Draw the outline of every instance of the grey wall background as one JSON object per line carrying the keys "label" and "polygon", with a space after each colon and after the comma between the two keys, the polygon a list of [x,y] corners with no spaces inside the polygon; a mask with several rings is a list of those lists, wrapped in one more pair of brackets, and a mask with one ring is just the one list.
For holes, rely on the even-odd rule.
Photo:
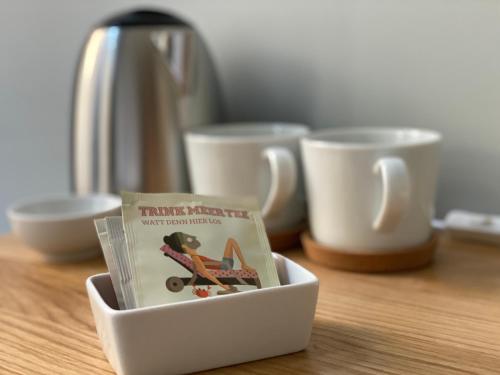
{"label": "grey wall background", "polygon": [[[224,91],[228,120],[289,120],[303,122],[317,128],[343,126],[410,126],[431,128],[443,132],[445,139],[438,203],[438,216],[455,207],[492,213],[500,213],[500,22],[500,0],[230,0],[135,1],[119,0],[97,1],[32,0],[3,3],[0,21],[0,212],[13,200],[30,195],[69,191],[69,116],[73,73],[79,50],[91,25],[115,11],[142,5],[150,5],[174,10],[194,23],[205,37],[215,59]],[[0,232],[9,230],[4,216],[0,214]]]}

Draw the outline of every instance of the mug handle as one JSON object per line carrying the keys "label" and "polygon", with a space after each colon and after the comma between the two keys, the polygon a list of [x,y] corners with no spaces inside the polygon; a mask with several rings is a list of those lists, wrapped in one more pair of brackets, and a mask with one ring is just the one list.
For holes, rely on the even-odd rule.
{"label": "mug handle", "polygon": [[408,208],[410,199],[410,180],[407,166],[404,160],[397,157],[385,157],[380,159],[374,164],[373,173],[382,177],[382,196],[380,208],[373,222],[372,226],[375,231],[384,232],[389,232],[396,228]]}
{"label": "mug handle", "polygon": [[263,218],[271,217],[280,212],[288,202],[296,190],[298,181],[298,174],[297,163],[293,154],[289,149],[282,147],[270,147],[263,150],[261,155],[263,159],[269,167],[270,173],[270,187],[261,210]]}

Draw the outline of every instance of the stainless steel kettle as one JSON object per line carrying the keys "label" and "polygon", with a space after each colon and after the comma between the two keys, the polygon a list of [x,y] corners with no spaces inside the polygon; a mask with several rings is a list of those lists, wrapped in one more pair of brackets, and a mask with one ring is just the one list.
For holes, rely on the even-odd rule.
{"label": "stainless steel kettle", "polygon": [[92,31],[84,47],[75,82],[73,103],[71,164],[72,188],[78,195],[93,192],[115,192],[122,190],[153,192],[187,191],[188,187],[183,148],[182,131],[190,127],[213,123],[219,120],[220,106],[218,85],[213,65],[207,49],[197,33],[189,24],[173,15],[151,11],[135,11],[111,18]]}

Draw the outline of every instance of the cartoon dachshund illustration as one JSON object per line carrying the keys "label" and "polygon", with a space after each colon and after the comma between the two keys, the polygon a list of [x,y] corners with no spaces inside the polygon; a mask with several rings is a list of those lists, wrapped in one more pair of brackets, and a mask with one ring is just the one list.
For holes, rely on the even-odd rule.
{"label": "cartoon dachshund illustration", "polygon": [[[216,260],[199,254],[198,250],[201,246],[200,241],[193,235],[181,232],[175,232],[162,238],[166,245],[161,250],[168,256],[193,273],[193,278],[186,278],[172,277],[167,280],[167,288],[172,291],[181,291],[184,285],[216,285],[222,288],[217,294],[229,294],[239,291],[233,285],[237,284],[242,285],[254,285],[260,288],[260,281],[257,273],[255,269],[248,265],[236,240],[232,238],[228,239],[225,246],[223,256],[221,260]],[[234,254],[241,263],[241,270],[234,270]]]}

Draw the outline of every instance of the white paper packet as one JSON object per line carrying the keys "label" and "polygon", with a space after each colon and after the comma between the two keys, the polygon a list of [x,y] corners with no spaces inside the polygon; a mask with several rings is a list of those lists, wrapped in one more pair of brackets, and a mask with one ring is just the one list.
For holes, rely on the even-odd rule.
{"label": "white paper packet", "polygon": [[133,270],[129,258],[130,256],[127,248],[123,228],[122,219],[119,215],[118,217],[109,217],[101,219],[96,219],[95,223],[101,245],[105,259],[110,275],[117,300],[120,309],[130,309],[136,307],[135,296],[135,292],[133,287],[132,274]]}
{"label": "white paper packet", "polygon": [[118,266],[118,262],[116,258],[113,250],[110,243],[109,238],[107,227],[106,218],[98,219],[94,221],[96,228],[98,236],[104,256],[106,264],[108,268],[114,291],[117,299],[118,305],[120,309],[126,309],[124,294],[122,290],[122,286],[119,267]]}
{"label": "white paper packet", "polygon": [[114,217],[106,217],[106,225],[108,236],[108,240],[111,246],[117,267],[119,271],[120,284],[124,300],[124,303],[127,309],[134,308],[137,306],[136,302],[133,278],[134,269],[131,264],[130,257],[131,255],[128,250],[126,243],[123,227],[122,216],[118,216]]}

